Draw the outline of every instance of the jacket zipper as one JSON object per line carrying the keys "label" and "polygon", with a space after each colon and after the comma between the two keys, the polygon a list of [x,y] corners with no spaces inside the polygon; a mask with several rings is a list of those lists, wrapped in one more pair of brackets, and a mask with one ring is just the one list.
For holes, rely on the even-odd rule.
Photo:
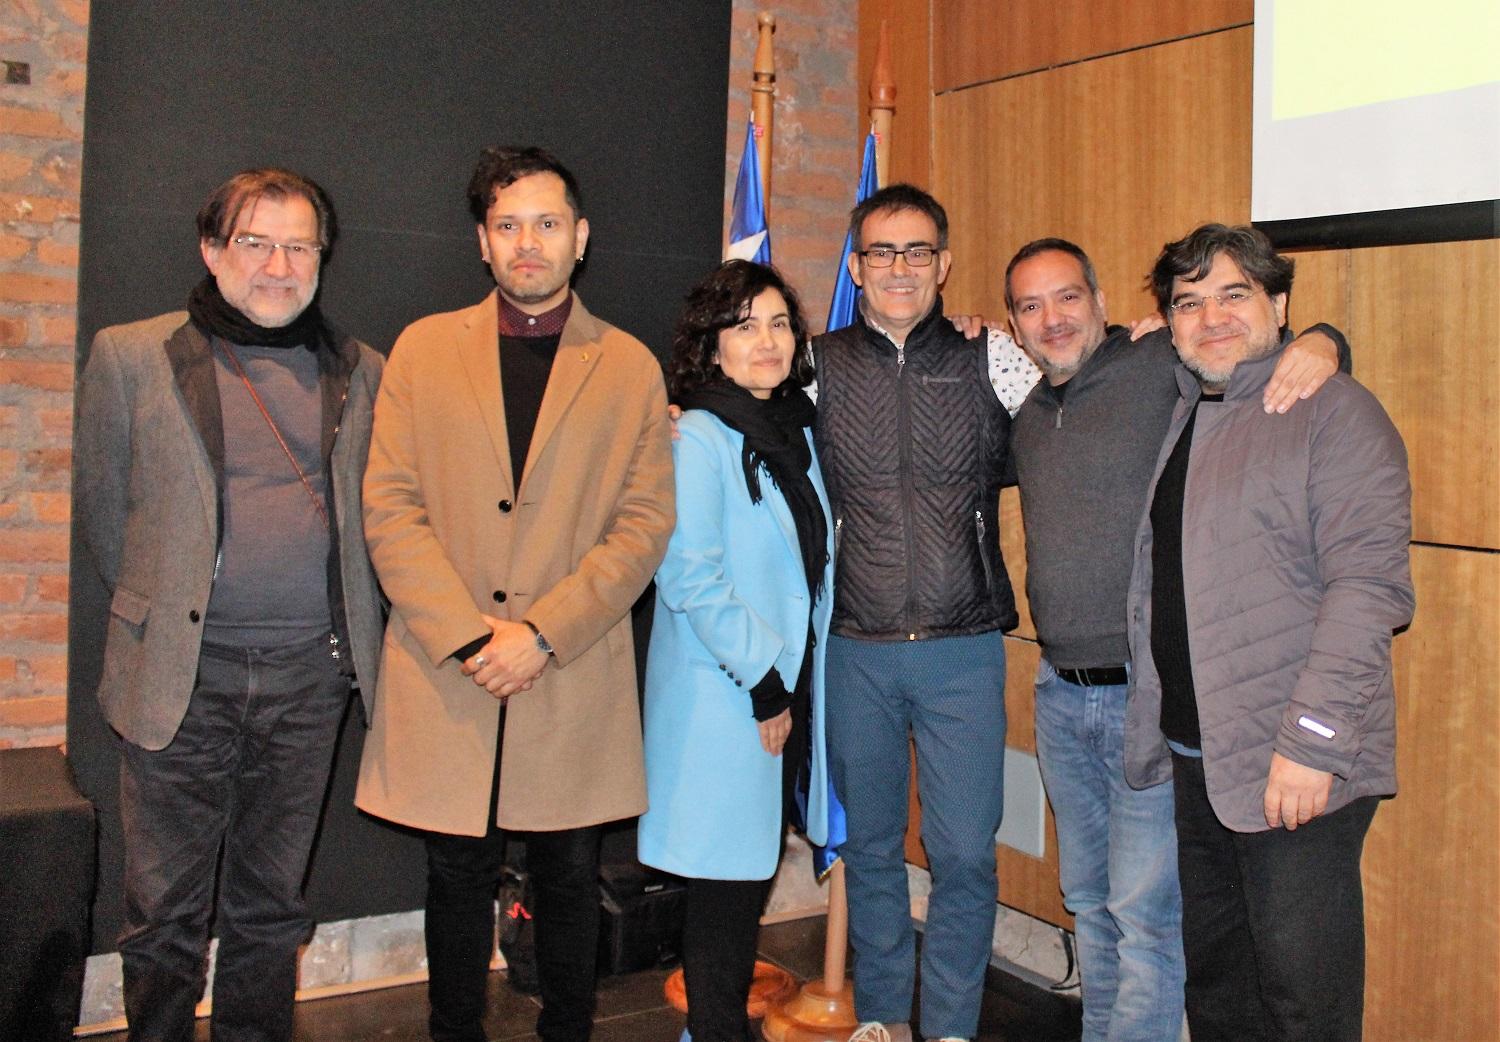
{"label": "jacket zipper", "polygon": [[915,551],[913,533],[912,500],[914,494],[910,448],[909,409],[904,378],[904,345],[897,345],[897,369],[898,437],[902,492],[904,553],[906,566],[906,580],[904,594],[904,610],[908,640],[916,640],[912,600],[915,583]]}
{"label": "jacket zipper", "polygon": [[839,556],[842,533],[844,522],[843,517],[835,518],[833,538],[833,557],[831,562],[835,577],[837,574],[837,565]]}
{"label": "jacket zipper", "polygon": [[1057,411],[1055,422],[1055,429],[1062,429],[1063,423],[1063,406],[1059,404]]}
{"label": "jacket zipper", "polygon": [[979,552],[985,578],[987,592],[993,594],[993,578],[991,566],[986,553],[986,528],[982,511],[975,509],[975,526]]}

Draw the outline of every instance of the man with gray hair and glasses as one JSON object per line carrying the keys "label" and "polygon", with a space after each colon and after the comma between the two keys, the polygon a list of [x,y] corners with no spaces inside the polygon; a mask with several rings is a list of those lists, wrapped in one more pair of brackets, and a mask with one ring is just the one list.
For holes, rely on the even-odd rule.
{"label": "man with gray hair and glasses", "polygon": [[98,697],[105,717],[121,738],[120,806],[123,820],[125,925],[120,942],[130,1039],[185,1042],[194,1036],[194,1008],[204,992],[210,919],[219,940],[213,988],[212,1035],[219,1042],[285,1042],[290,1039],[299,947],[311,931],[301,891],[351,683],[373,694],[383,622],[379,595],[362,533],[361,483],[383,360],[375,351],[328,325],[316,302],[320,271],[335,237],[335,218],[323,189],[302,175],[266,167],[240,172],[214,190],[197,216],[199,248],[208,273],[188,296],[187,309],[99,331],[89,354],[77,398],[75,508],[88,552],[111,597]]}

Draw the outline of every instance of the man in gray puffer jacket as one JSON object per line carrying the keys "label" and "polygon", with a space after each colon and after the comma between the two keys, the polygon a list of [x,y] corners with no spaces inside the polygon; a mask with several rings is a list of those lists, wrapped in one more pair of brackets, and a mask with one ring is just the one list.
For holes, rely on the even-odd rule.
{"label": "man in gray puffer jacket", "polygon": [[1182,394],[1156,469],[1138,539],[1129,602],[1134,677],[1125,727],[1127,779],[1137,787],[1174,780],[1189,1023],[1194,1040],[1352,1040],[1360,1037],[1363,993],[1363,907],[1358,862],[1379,797],[1395,794],[1392,632],[1410,623],[1414,601],[1409,569],[1410,487],[1403,441],[1374,396],[1350,378],[1337,373],[1316,397],[1283,415],[1263,412],[1260,395],[1286,343],[1286,310],[1293,268],[1256,229],[1208,225],[1165,247],[1150,277],[1183,365],[1177,376]]}

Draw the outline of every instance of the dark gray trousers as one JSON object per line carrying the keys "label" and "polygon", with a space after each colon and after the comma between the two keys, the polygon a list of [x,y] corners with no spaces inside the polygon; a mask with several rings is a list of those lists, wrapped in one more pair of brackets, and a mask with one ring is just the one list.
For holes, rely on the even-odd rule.
{"label": "dark gray trousers", "polygon": [[130,1042],[191,1042],[194,1007],[204,989],[210,921],[219,940],[213,988],[212,1035],[216,1042],[287,1042],[291,1037],[298,948],[312,930],[301,891],[326,789],[334,746],[350,687],[324,637],[286,647],[248,650],[203,645],[196,684],[183,725],[167,748],[154,752],[123,742],[120,795],[125,851],[125,928],[120,938]]}
{"label": "dark gray trousers", "polygon": [[1202,760],[1173,753],[1174,789],[1186,964],[1187,1023],[1194,1042],[1357,1042],[1361,1037],[1364,987],[1364,927],[1360,861],[1365,837],[1380,799],[1364,796],[1293,831],[1279,829],[1240,834],[1223,826],[1214,814],[1206,792]]}

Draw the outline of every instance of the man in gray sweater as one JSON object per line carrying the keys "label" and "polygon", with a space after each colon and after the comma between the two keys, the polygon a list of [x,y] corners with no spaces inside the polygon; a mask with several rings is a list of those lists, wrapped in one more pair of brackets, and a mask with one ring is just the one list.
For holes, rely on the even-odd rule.
{"label": "man in gray sweater", "polygon": [[[1182,1025],[1184,976],[1172,790],[1165,782],[1137,791],[1126,783],[1123,765],[1123,726],[1130,669],[1126,604],[1135,531],[1178,393],[1173,373],[1178,361],[1166,332],[1155,332],[1133,345],[1126,330],[1106,331],[1105,303],[1089,258],[1079,247],[1062,239],[1041,239],[1022,247],[1006,270],[1006,301],[1018,339],[1045,374],[1014,417],[1012,446],[1025,520],[1028,600],[1043,652],[1036,688],[1036,738],[1040,764],[1056,820],[1064,903],[1075,916],[1087,1042],[1177,1039]],[[1330,337],[1312,332],[1288,350],[1262,401],[1267,412],[1284,412],[1332,374],[1338,350]]]}

